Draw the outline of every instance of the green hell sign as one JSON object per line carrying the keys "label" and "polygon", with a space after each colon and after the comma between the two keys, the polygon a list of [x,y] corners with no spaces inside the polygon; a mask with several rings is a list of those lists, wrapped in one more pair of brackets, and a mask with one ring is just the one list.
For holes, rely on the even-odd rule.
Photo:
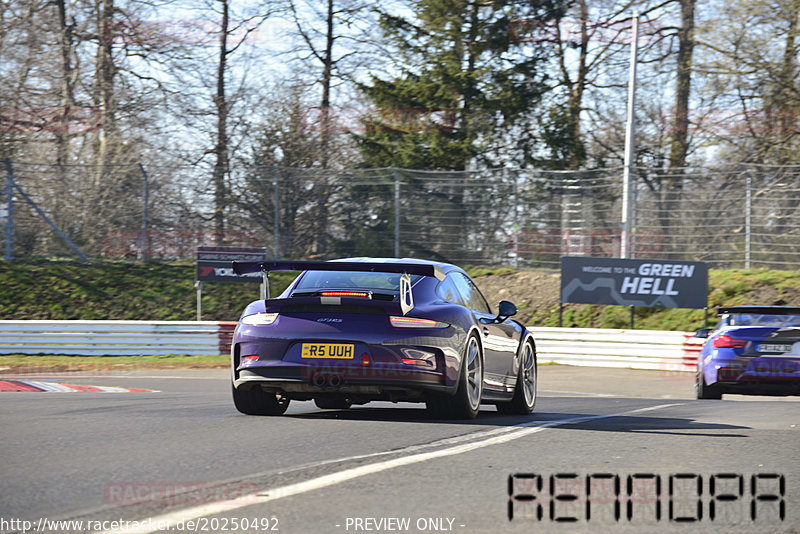
{"label": "green hell sign", "polygon": [[707,307],[708,271],[705,262],[693,262],[647,259],[626,259],[575,257],[561,257],[561,303],[573,303],[674,308],[703,308]]}

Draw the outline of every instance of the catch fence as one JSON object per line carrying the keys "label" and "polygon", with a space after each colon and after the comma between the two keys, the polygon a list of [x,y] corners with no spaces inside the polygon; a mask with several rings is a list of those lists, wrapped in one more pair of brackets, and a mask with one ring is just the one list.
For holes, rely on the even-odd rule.
{"label": "catch fence", "polygon": [[[6,259],[57,256],[138,260],[193,258],[198,245],[257,246],[267,248],[271,257],[286,259],[322,259],[351,256],[423,257],[467,265],[508,266],[518,268],[557,268],[563,255],[616,257],[620,255],[622,167],[582,171],[552,171],[529,169],[488,169],[459,172],[395,169],[302,169],[271,166],[237,166],[226,175],[224,192],[216,189],[210,170],[195,166],[122,165],[101,167],[86,165],[62,166],[5,161],[5,187],[0,188],[0,218]],[[735,165],[725,168],[676,170],[638,168],[633,172],[630,257],[706,261],[713,268],[765,268],[792,269],[800,266],[800,166]],[[214,212],[223,213],[224,227],[215,226]]]}

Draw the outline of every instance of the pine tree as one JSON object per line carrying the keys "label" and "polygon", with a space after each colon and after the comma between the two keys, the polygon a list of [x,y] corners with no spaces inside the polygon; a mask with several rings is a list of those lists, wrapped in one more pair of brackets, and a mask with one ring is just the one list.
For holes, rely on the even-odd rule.
{"label": "pine tree", "polygon": [[472,162],[496,162],[514,157],[520,164],[532,159],[535,141],[531,126],[534,111],[545,88],[544,70],[546,43],[528,39],[519,39],[514,28],[551,16],[555,8],[548,0],[523,2],[504,0],[411,0],[414,19],[382,13],[380,20],[384,36],[397,50],[396,75],[388,77],[372,76],[371,81],[360,86],[376,110],[365,119],[365,133],[357,137],[366,166],[464,170]]}

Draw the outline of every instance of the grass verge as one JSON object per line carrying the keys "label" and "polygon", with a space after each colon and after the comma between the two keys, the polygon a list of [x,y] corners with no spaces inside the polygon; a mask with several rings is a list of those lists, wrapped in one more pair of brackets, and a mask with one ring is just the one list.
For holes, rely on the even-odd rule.
{"label": "grass verge", "polygon": [[132,356],[78,356],[56,355],[1,355],[0,360],[0,379],[4,375],[22,375],[48,373],[92,373],[101,374],[114,371],[131,371],[141,369],[171,369],[175,368],[194,369],[227,368],[230,364],[230,357],[226,355],[200,355],[196,356],[184,355]]}

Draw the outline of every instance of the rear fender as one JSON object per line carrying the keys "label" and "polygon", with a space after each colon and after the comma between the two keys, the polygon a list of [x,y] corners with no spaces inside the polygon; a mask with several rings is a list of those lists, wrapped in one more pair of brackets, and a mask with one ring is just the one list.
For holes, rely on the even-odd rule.
{"label": "rear fender", "polygon": [[518,347],[514,363],[515,377],[517,373],[518,374],[517,370],[519,369],[523,350],[525,343],[530,342],[533,348],[534,356],[534,363],[536,364],[537,360],[536,353],[536,346],[534,338],[532,333],[526,328],[524,328],[521,338],[521,341]]}
{"label": "rear fender", "polygon": [[469,330],[466,337],[465,336],[462,349],[460,352],[460,357],[458,362],[458,366],[455,370],[455,379],[453,385],[453,392],[455,392],[459,386],[461,377],[461,366],[464,365],[464,357],[468,340],[473,334],[477,339],[480,352],[480,356],[484,364],[484,350],[482,341],[480,331],[476,325],[473,325]]}

